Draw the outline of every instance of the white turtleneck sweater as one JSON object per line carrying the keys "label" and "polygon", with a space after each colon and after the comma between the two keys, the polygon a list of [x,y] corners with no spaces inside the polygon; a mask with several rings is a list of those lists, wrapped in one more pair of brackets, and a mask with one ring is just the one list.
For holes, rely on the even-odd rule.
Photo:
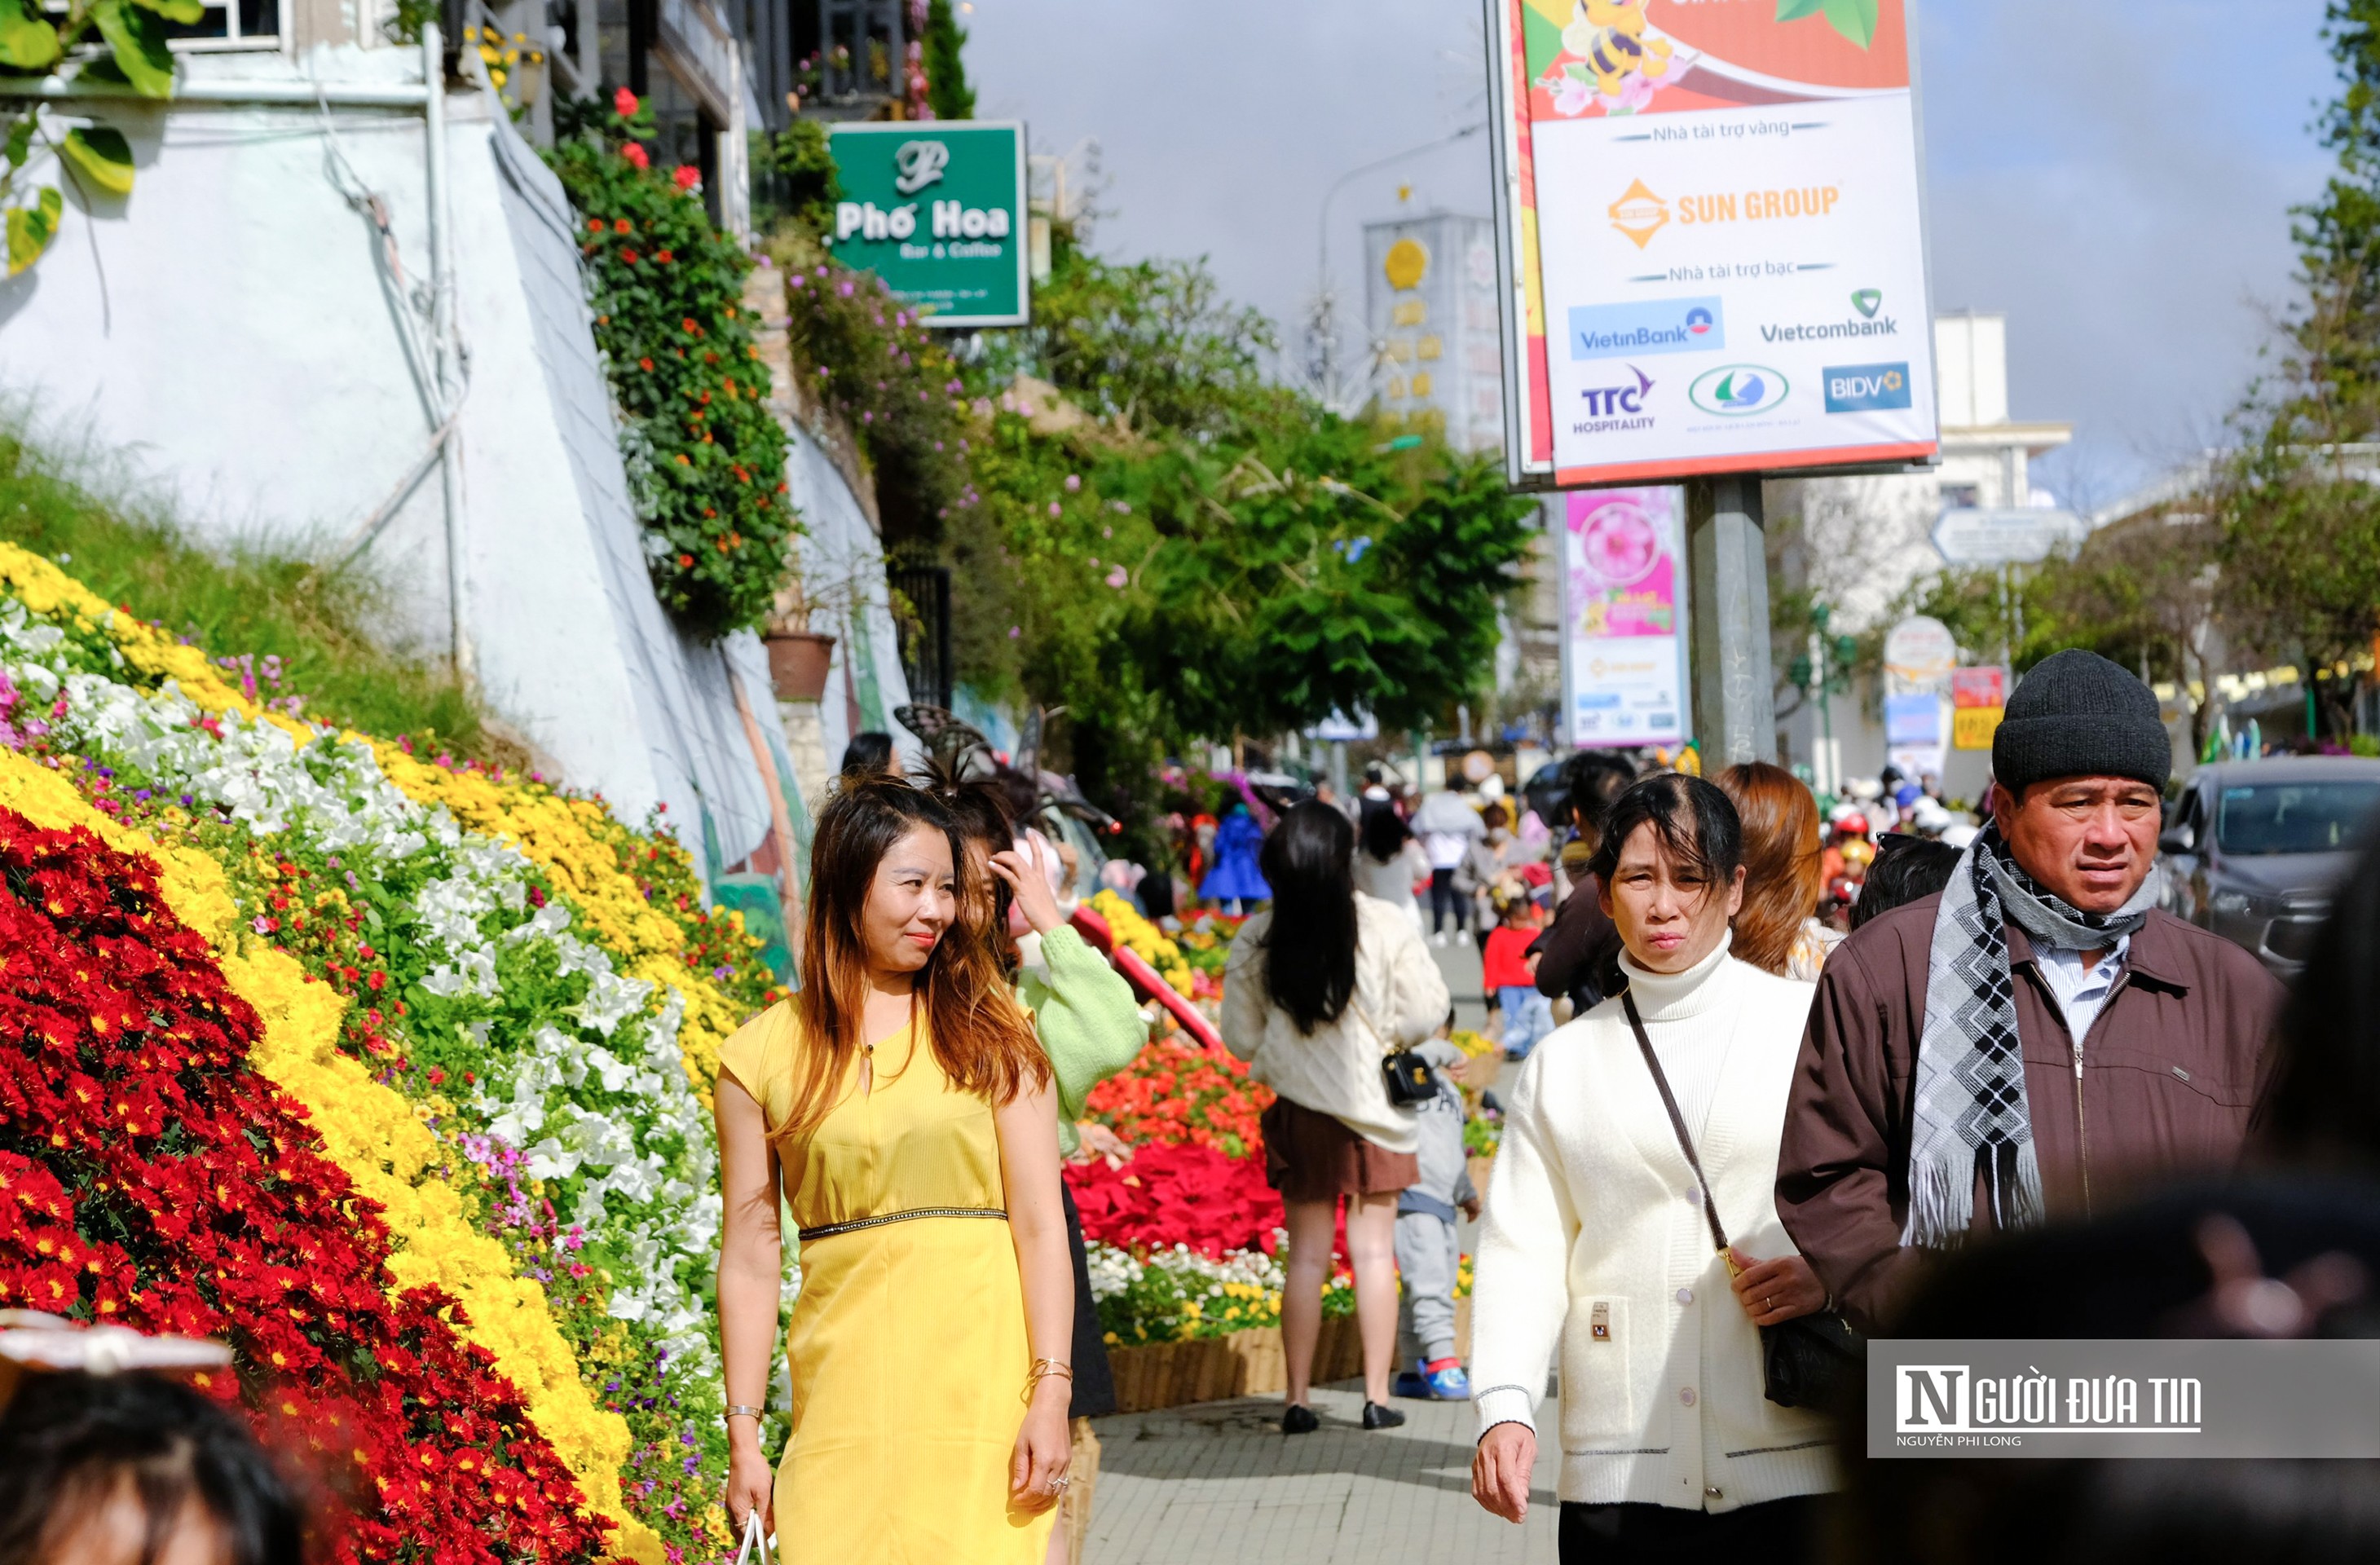
{"label": "white turtleneck sweater", "polygon": [[[1551,1034],[1531,1054],[1517,1078],[1489,1190],[1475,1283],[1472,1377],[1482,1434],[1500,1422],[1530,1424],[1553,1352],[1560,1351],[1560,1499],[1589,1503],[1638,1502],[1717,1511],[1832,1488],[1836,1482],[1827,1427],[1816,1416],[1766,1401],[1759,1334],[1732,1294],[1703,1213],[1700,1194],[1617,997]],[[1652,974],[1621,958],[1647,1032],[1694,1138],[1729,1238],[1741,1252],[1763,1260],[1793,1251],[1774,1207],[1774,1184],[1785,1108],[1815,987],[1770,976],[1730,957],[1726,942],[1690,970]]]}

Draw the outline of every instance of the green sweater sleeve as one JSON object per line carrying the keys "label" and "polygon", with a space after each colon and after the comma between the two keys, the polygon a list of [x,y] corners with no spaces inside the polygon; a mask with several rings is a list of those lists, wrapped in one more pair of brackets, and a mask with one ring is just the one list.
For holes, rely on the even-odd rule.
{"label": "green sweater sleeve", "polygon": [[1130,1065],[1148,1038],[1148,1026],[1140,1014],[1130,984],[1069,927],[1062,927],[1042,937],[1041,951],[1049,977],[1027,971],[1022,977],[1021,997],[1034,1014],[1040,1040],[1051,1062],[1060,1099],[1060,1140],[1062,1150],[1071,1155],[1080,1143],[1075,1128],[1090,1088]]}

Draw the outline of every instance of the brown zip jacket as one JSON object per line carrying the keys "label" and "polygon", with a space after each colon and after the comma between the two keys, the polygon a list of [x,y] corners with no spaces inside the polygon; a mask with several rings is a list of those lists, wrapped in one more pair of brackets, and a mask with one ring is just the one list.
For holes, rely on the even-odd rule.
{"label": "brown zip jacket", "polygon": [[[2007,925],[2029,1111],[2048,1216],[2090,1216],[2141,1188],[2235,1165],[2267,1069],[2284,990],[2253,956],[2231,942],[2156,910],[2131,940],[2124,966],[2078,1052],[2022,928]],[[1786,1229],[1851,1322],[1873,1332],[1912,1285],[1922,1255],[1901,1247],[1917,1051],[1938,894],[1885,913],[1853,934],[1828,956],[1814,1000],[1787,1111],[1779,1171],[1778,1207]],[[1989,1209],[1978,1193],[1976,1228],[1989,1228]]]}

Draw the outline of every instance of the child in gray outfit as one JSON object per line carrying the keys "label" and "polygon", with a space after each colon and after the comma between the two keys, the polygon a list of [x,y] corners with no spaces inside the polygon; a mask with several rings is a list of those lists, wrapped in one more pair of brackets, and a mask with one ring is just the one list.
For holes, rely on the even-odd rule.
{"label": "child in gray outfit", "polygon": [[1417,1367],[1396,1377],[1396,1395],[1438,1400],[1467,1400],[1471,1394],[1466,1374],[1455,1353],[1455,1299],[1460,1258],[1457,1211],[1476,1219],[1480,1202],[1468,1176],[1463,1137],[1464,1111],[1461,1091],[1445,1074],[1465,1057],[1445,1036],[1453,1022],[1451,1014],[1439,1036],[1416,1047],[1432,1068],[1440,1091],[1417,1107],[1419,1179],[1401,1193],[1392,1243],[1402,1280],[1400,1354]]}

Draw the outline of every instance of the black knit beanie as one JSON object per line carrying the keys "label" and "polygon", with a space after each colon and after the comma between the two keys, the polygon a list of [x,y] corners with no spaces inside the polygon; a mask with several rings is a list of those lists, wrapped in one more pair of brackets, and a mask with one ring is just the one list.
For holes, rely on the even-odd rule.
{"label": "black knit beanie", "polygon": [[2046,659],[2026,674],[2007,701],[2004,718],[1994,735],[1993,759],[1996,781],[2014,793],[2039,781],[2072,776],[2111,776],[2134,779],[2162,790],[2171,772],[2171,745],[2155,695],[2139,678],[2113,661],[2085,649],[2070,649]]}

